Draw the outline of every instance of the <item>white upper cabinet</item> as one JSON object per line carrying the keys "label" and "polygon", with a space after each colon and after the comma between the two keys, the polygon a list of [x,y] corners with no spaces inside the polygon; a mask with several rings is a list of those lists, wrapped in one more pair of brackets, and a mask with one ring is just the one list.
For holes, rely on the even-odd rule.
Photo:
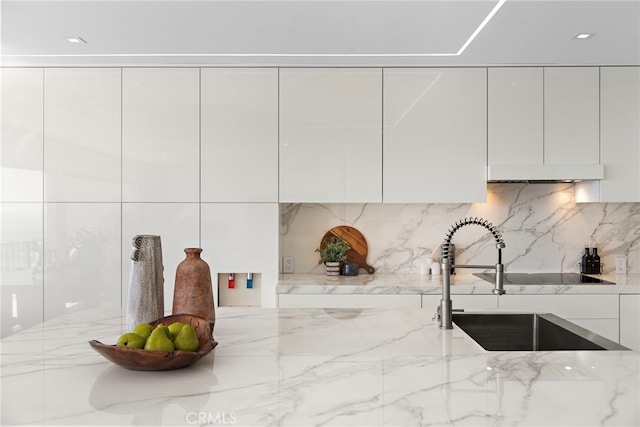
{"label": "white upper cabinet", "polygon": [[429,203],[434,202],[451,203],[486,202],[487,118],[487,68],[417,68],[403,69],[384,69],[384,129],[383,198],[385,203]]}
{"label": "white upper cabinet", "polygon": [[4,202],[42,202],[43,198],[43,68],[0,68],[1,77],[0,82],[1,110],[0,159],[1,165],[0,188],[0,199]]}
{"label": "white upper cabinet", "polygon": [[382,202],[382,70],[374,68],[324,68],[320,69],[308,68],[304,69],[281,69],[280,73],[279,198],[279,202]]}
{"label": "white upper cabinet", "polygon": [[488,70],[488,180],[591,179],[601,179],[603,174],[600,162],[599,119],[599,69],[595,67],[495,67]]}
{"label": "white upper cabinet", "polygon": [[544,69],[544,164],[600,164],[599,120],[599,69],[595,67],[549,67]]}
{"label": "white upper cabinet", "polygon": [[123,72],[122,93],[123,100],[122,115],[122,154],[123,158],[122,173],[122,197],[124,202],[198,202],[200,197],[199,155],[200,143],[200,70],[196,68],[124,68]]}
{"label": "white upper cabinet", "polygon": [[539,67],[498,67],[488,69],[488,155],[489,165],[503,165],[542,164],[544,160],[543,137],[543,69]]}
{"label": "white upper cabinet", "polygon": [[601,149],[602,163],[605,168],[605,179],[600,182],[601,189],[600,202],[640,202],[640,67],[602,67],[601,72]]}
{"label": "white upper cabinet", "polygon": [[119,202],[121,198],[121,70],[117,68],[46,68],[44,78],[45,84],[44,111],[45,201],[58,202]]}
{"label": "white upper cabinet", "polygon": [[278,198],[278,70],[274,68],[203,68],[201,72],[201,134],[202,202],[277,202]]}

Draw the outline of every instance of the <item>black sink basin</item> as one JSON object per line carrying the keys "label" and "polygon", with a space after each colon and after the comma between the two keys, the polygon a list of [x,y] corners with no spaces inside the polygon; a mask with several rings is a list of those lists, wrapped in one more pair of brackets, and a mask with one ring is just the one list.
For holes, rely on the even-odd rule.
{"label": "black sink basin", "polygon": [[514,313],[453,313],[452,322],[461,329],[485,349],[491,351],[552,351],[575,350],[628,350],[627,348],[552,314]]}

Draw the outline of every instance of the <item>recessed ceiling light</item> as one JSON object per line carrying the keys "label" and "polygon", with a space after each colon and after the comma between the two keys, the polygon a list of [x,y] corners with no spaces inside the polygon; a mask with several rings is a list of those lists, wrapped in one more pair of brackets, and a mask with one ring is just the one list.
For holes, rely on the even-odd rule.
{"label": "recessed ceiling light", "polygon": [[82,38],[80,37],[68,36],[63,37],[69,42],[72,43],[85,43],[86,45],[86,41]]}
{"label": "recessed ceiling light", "polygon": [[574,39],[578,39],[582,40],[591,38],[596,35],[594,34],[596,33],[578,33],[572,38]]}

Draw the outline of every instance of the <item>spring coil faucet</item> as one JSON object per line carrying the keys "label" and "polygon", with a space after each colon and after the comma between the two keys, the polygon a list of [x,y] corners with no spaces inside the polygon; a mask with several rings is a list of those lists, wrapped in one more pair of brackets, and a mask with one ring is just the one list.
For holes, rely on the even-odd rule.
{"label": "spring coil faucet", "polygon": [[[441,329],[452,329],[452,303],[450,293],[450,272],[451,268],[461,268],[490,269],[495,270],[495,286],[492,292],[497,295],[501,295],[505,293],[503,285],[504,281],[504,266],[502,263],[502,249],[505,245],[501,235],[489,221],[477,217],[473,218],[465,218],[456,222],[447,232],[442,248],[441,266],[442,272],[442,298],[434,319],[438,321]],[[498,260],[495,266],[491,265],[451,265],[449,255],[449,251],[452,237],[459,229],[468,225],[478,225],[487,229],[495,239],[498,252]]]}

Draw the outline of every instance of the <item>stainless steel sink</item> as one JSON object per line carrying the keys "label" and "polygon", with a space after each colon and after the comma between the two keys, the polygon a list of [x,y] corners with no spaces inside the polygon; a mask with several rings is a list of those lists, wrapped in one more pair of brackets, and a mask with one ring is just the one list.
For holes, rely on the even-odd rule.
{"label": "stainless steel sink", "polygon": [[485,349],[491,351],[552,351],[575,350],[629,350],[627,348],[552,314],[516,313],[453,313],[453,323],[461,329]]}

